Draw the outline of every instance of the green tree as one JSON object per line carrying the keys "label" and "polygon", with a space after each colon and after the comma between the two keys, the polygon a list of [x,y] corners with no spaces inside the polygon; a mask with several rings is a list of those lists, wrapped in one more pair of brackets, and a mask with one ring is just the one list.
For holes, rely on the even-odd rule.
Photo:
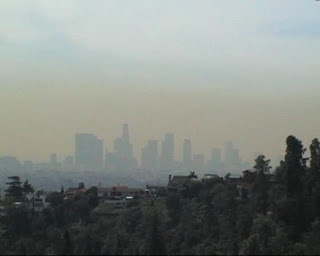
{"label": "green tree", "polygon": [[258,172],[268,173],[271,168],[271,166],[269,166],[270,162],[270,159],[266,160],[264,155],[262,155],[258,156],[255,160],[255,163],[254,168],[258,170]]}
{"label": "green tree", "polygon": [[303,148],[302,142],[293,136],[289,136],[286,141],[287,145],[285,159],[284,168],[284,180],[286,188],[287,193],[287,197],[290,202],[289,207],[290,214],[288,218],[289,223],[294,227],[293,236],[294,239],[298,239],[306,228],[306,217],[304,213],[304,209],[305,205],[303,194],[303,189],[306,167],[306,163],[307,159],[303,157],[306,150],[307,149]]}
{"label": "green tree", "polygon": [[29,184],[28,180],[26,180],[23,185],[23,193],[27,194],[29,193],[33,193],[34,191],[34,189],[31,184]]}
{"label": "green tree", "polygon": [[84,183],[82,182],[81,181],[78,185],[78,189],[84,189],[85,187]]}
{"label": "green tree", "polygon": [[72,255],[73,253],[73,245],[68,231],[66,230],[63,236],[64,246],[63,251],[63,255]]}
{"label": "green tree", "polygon": [[310,146],[310,168],[315,171],[319,172],[320,170],[320,143],[318,139],[316,137],[312,142]]}
{"label": "green tree", "polygon": [[191,179],[193,179],[193,178],[197,179],[198,178],[194,171],[191,171],[189,175],[187,176]]}
{"label": "green tree", "polygon": [[310,222],[316,217],[320,215],[320,144],[318,139],[314,139],[310,146],[310,167],[307,171],[305,181],[305,189],[306,187],[305,195],[307,207],[305,209],[308,220]]}
{"label": "green tree", "polygon": [[13,199],[14,200],[19,201],[17,200],[22,200],[22,196],[23,188],[22,189],[21,184],[20,177],[18,176],[11,176],[7,178],[10,180],[10,181],[6,183],[8,186],[7,190],[6,191],[6,196]]}
{"label": "green tree", "polygon": [[156,211],[152,212],[151,221],[149,228],[149,232],[147,232],[147,254],[150,255],[162,255],[166,254],[166,250],[164,240],[160,230],[160,222],[159,217]]}
{"label": "green tree", "polygon": [[261,213],[266,214],[268,203],[268,178],[266,174],[267,173],[268,173],[271,167],[269,166],[270,160],[266,160],[264,155],[261,155],[255,159],[256,165],[253,167],[257,169],[257,174],[254,185],[253,190],[253,194],[251,202],[252,202],[254,209],[256,209],[258,213]]}
{"label": "green tree", "polygon": [[88,190],[87,190],[85,194],[88,198],[88,201],[91,209],[92,209],[98,206],[99,202],[98,195],[98,188],[95,186],[90,187]]}
{"label": "green tree", "polygon": [[307,159],[303,157],[306,150],[303,146],[301,141],[297,139],[293,136],[289,136],[286,141],[287,145],[285,159],[285,167],[284,180],[286,185],[287,191],[287,196],[292,197],[301,195],[303,188],[303,177],[305,173],[306,163]]}

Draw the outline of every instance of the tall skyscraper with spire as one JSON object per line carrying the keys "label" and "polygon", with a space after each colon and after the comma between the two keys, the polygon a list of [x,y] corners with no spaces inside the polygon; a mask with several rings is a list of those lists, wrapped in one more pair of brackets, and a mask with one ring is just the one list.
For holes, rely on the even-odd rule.
{"label": "tall skyscraper with spire", "polygon": [[[108,154],[107,159],[108,162],[108,158],[110,161],[110,156],[112,156],[112,164],[116,170],[126,170],[124,171],[137,167],[137,162],[133,155],[133,146],[130,142],[130,140],[129,129],[128,124],[123,124],[122,127],[122,133],[121,137],[116,138],[114,142],[114,152],[110,154]],[[108,164],[106,161],[106,165],[109,165]]]}

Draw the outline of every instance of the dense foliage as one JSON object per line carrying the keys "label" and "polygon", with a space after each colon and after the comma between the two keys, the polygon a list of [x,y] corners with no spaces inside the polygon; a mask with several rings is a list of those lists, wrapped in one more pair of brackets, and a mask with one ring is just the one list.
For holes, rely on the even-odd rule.
{"label": "dense foliage", "polygon": [[[159,197],[145,197],[137,198],[127,204],[115,205],[98,205],[97,188],[92,187],[83,194],[65,200],[62,192],[57,192],[50,195],[51,206],[39,214],[26,207],[9,207],[7,215],[1,218],[1,233],[0,254],[88,254],[101,255],[146,254],[150,255],[163,254],[215,254],[219,255],[234,254],[320,254],[320,145],[317,139],[313,140],[310,147],[310,159],[304,158],[305,150],[301,142],[293,136],[289,136],[286,141],[287,145],[285,158],[273,174],[270,174],[269,160],[262,156],[257,157],[255,167],[258,173],[252,178],[241,182],[245,185],[250,185],[247,189],[239,188],[239,184],[226,179],[219,178],[210,180],[204,183],[190,182],[177,192]],[[189,174],[194,178],[195,174]]]}

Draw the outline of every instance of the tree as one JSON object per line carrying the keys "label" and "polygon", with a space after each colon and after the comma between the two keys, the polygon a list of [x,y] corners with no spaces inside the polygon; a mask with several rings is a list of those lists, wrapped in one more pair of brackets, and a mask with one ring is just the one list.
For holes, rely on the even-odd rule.
{"label": "tree", "polygon": [[316,137],[312,142],[310,146],[310,166],[311,170],[319,172],[320,170],[320,143],[318,139]]}
{"label": "tree", "polygon": [[92,209],[98,206],[99,202],[98,193],[98,188],[94,186],[90,187],[85,193],[85,194],[88,198],[88,201],[91,209]]}
{"label": "tree", "polygon": [[303,187],[303,177],[306,166],[306,158],[303,158],[303,154],[304,154],[306,150],[303,146],[300,140],[296,139],[295,137],[291,135],[286,140],[287,145],[285,159],[285,166],[284,179],[287,190],[287,196],[290,197],[301,195]]}
{"label": "tree", "polygon": [[294,227],[293,238],[298,239],[302,233],[306,228],[304,209],[305,205],[303,194],[303,188],[306,166],[307,158],[304,158],[303,156],[306,150],[303,146],[301,141],[297,139],[293,136],[289,136],[286,141],[287,145],[284,166],[284,181],[286,188],[287,195],[287,199],[291,202],[290,204],[289,211],[290,213],[288,221]]}
{"label": "tree", "polygon": [[81,181],[78,185],[78,189],[84,189],[85,187],[84,183],[82,182]]}
{"label": "tree", "polygon": [[26,180],[23,185],[23,193],[27,194],[29,193],[33,193],[34,191],[34,189],[31,184],[29,184],[28,180]]}
{"label": "tree", "polygon": [[193,179],[193,178],[197,179],[198,178],[194,171],[191,171],[189,175],[187,176],[191,179]]}
{"label": "tree", "polygon": [[255,160],[255,164],[254,168],[258,170],[258,172],[268,173],[271,168],[271,166],[269,166],[270,160],[269,158],[269,160],[265,160],[265,156],[263,155],[258,156]]}
{"label": "tree", "polygon": [[306,209],[307,214],[309,221],[311,221],[316,217],[320,215],[320,144],[318,139],[314,139],[311,144],[309,148],[310,148],[310,167],[307,172],[305,182],[306,192],[306,196],[305,196],[307,200],[308,206]]}
{"label": "tree", "polygon": [[254,208],[258,211],[256,212],[261,213],[266,214],[268,197],[268,182],[267,178],[266,173],[268,173],[271,167],[269,166],[270,160],[265,160],[265,156],[261,155],[255,159],[256,164],[255,164],[254,168],[256,168],[258,173],[257,174],[254,185],[253,190],[253,196],[252,201]]}
{"label": "tree", "polygon": [[151,222],[149,228],[150,228],[148,233],[147,240],[147,251],[149,255],[164,255],[166,252],[164,240],[161,233],[160,229],[160,222],[158,214],[155,210],[152,214],[151,218]]}
{"label": "tree", "polygon": [[22,199],[22,195],[23,189],[21,186],[20,176],[11,176],[7,178],[10,180],[10,181],[6,183],[8,186],[7,190],[6,191],[6,196],[12,198],[17,201]]}
{"label": "tree", "polygon": [[64,243],[63,248],[64,246],[63,251],[63,255],[72,255],[73,253],[73,245],[68,231],[66,230],[63,236]]}

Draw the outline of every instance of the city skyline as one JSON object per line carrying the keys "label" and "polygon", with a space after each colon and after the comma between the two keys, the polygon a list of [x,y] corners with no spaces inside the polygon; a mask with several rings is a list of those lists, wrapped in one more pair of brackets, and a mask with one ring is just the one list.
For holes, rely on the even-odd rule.
{"label": "city skyline", "polygon": [[[45,163],[47,159],[51,167],[60,165],[67,169],[74,164],[74,170],[104,170],[110,163],[110,158],[116,157],[120,165],[124,169],[132,169],[137,168],[157,170],[178,168],[183,170],[206,169],[217,169],[222,168],[222,163],[228,163],[235,166],[241,166],[241,163],[252,163],[257,156],[264,153],[253,151],[251,161],[243,158],[241,155],[239,148],[234,148],[233,141],[227,141],[220,148],[212,146],[209,152],[197,152],[192,149],[193,145],[192,140],[188,139],[183,139],[182,145],[177,145],[175,141],[175,133],[165,133],[162,140],[152,139],[147,141],[145,145],[141,148],[141,154],[133,150],[133,146],[130,142],[131,135],[129,131],[129,125],[126,123],[122,125],[122,132],[121,136],[114,139],[113,145],[113,149],[108,151],[108,146],[103,144],[105,142],[94,134],[88,133],[75,133],[74,138],[74,152],[68,155],[62,155],[58,152],[51,153],[45,160],[37,163]],[[28,165],[30,161],[36,163],[33,159],[24,159],[20,161]],[[182,156],[176,158],[175,153],[180,148],[182,152]],[[279,161],[281,157],[280,154],[273,162]],[[122,165],[125,161],[129,161],[126,165]],[[176,163],[181,163],[178,167]],[[122,168],[118,166],[116,169]]]}
{"label": "city skyline", "polygon": [[[186,137],[192,140],[195,152],[208,154],[212,147],[221,147],[225,141],[232,140],[241,150],[241,155],[246,159],[252,159],[252,152],[261,151],[269,158],[273,159],[283,152],[286,136],[293,135],[300,138],[306,146],[320,134],[320,127],[314,120],[320,115],[318,58],[319,40],[319,2],[291,0],[245,0],[236,2],[203,0],[199,1],[185,1],[181,4],[174,1],[143,1],[138,6],[128,1],[97,1],[89,4],[82,1],[32,1],[31,6],[27,2],[3,0],[0,5],[0,55],[0,121],[0,155],[14,155],[22,159],[45,160],[53,151],[64,155],[73,154],[73,133],[82,132],[92,133],[103,139],[108,149],[112,149],[113,141],[118,135],[118,127],[125,122],[131,125],[133,148],[139,158],[140,151],[147,141],[153,139],[161,140],[166,132],[174,132],[176,144],[180,145]],[[182,148],[176,149],[175,155],[181,159]]]}

